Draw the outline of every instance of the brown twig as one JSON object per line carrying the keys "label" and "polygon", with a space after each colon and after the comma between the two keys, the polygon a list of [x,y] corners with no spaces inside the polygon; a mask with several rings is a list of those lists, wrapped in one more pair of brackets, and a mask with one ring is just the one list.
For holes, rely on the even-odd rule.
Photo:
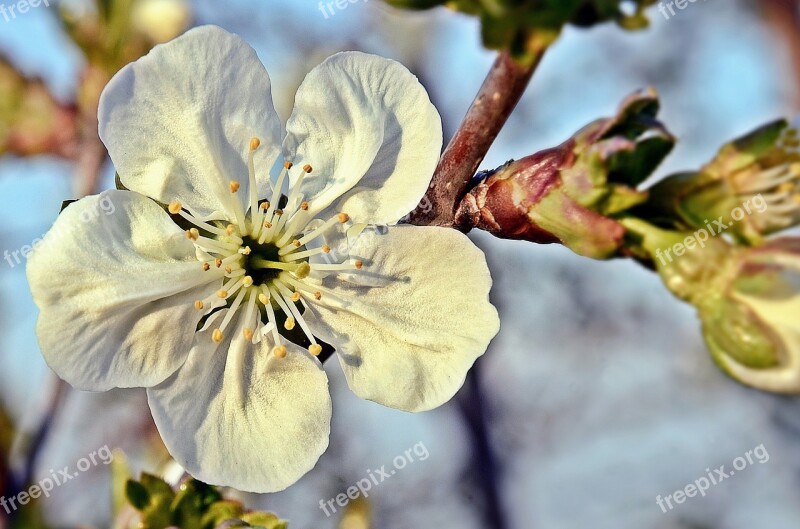
{"label": "brown twig", "polygon": [[788,52],[793,70],[794,88],[794,111],[800,111],[800,7],[796,0],[762,0],[762,8],[766,21],[774,31],[772,32],[780,40],[780,44],[785,47]]}
{"label": "brown twig", "polygon": [[545,51],[541,51],[531,64],[524,65],[517,62],[505,51],[500,52],[477,95],[460,126],[445,150],[435,171],[430,188],[420,204],[409,216],[409,223],[419,225],[453,226],[457,206],[468,189],[471,180],[492,144],[522,96]]}

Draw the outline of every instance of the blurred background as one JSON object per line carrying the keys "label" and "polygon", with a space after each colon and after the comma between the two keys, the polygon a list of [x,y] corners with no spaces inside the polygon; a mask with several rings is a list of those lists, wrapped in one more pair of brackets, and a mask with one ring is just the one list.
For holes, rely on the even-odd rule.
{"label": "blurred background", "polygon": [[[326,364],[333,390],[334,414],[331,446],[313,471],[284,493],[258,496],[230,492],[253,508],[269,509],[290,520],[290,528],[593,529],[798,529],[800,518],[800,400],[747,390],[716,369],[705,349],[693,309],[674,300],[655,275],[630,262],[592,262],[561,248],[498,240],[476,232],[471,238],[485,250],[495,281],[493,300],[501,312],[502,330],[455,400],[433,412],[411,415],[360,400],[349,392],[336,360]],[[98,37],[81,24],[97,8],[90,0],[51,2],[0,21],[0,251],[19,249],[48,231],[63,201],[113,186],[114,172],[95,136],[94,107],[98,90],[113,71],[189,25],[214,24],[239,34],[256,49],[272,77],[276,107],[284,119],[290,114],[295,90],[307,72],[326,57],[341,50],[360,50],[398,59],[419,77],[443,117],[446,137],[454,132],[495,57],[481,47],[477,20],[445,10],[414,13],[392,9],[379,0],[349,0],[344,9],[327,9],[315,0],[194,0],[183,10],[141,12],[135,20],[136,34],[124,43]],[[587,30],[569,29],[546,56],[529,89],[482,166],[486,169],[560,143],[589,121],[612,114],[620,101],[633,90],[652,85],[662,94],[662,118],[680,141],[658,175],[700,166],[728,140],[774,118],[795,116],[800,110],[800,38],[797,6],[791,1],[715,0],[693,3],[668,20],[653,6],[649,30],[628,34],[609,24]],[[152,423],[143,390],[82,394],[57,382],[40,356],[34,330],[37,313],[25,279],[24,265],[0,260],[0,494],[15,495],[13,475],[35,482],[105,446],[123,450],[133,470],[161,471],[168,458]],[[36,502],[36,516],[12,526],[0,508],[0,527],[111,527],[110,466],[98,465]],[[329,516],[318,506],[421,442],[428,453],[374,488],[367,499],[371,522],[342,520],[341,510]],[[655,497],[667,495],[763,443],[770,457],[664,514]],[[71,14],[59,23],[58,8]]]}

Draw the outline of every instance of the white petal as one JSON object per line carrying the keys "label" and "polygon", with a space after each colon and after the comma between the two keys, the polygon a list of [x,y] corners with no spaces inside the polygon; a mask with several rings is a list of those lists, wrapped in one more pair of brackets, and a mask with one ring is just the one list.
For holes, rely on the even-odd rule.
{"label": "white petal", "polygon": [[[238,37],[214,26],[206,26],[191,30],[173,41],[155,47],[148,55],[125,67],[112,79],[102,94],[99,112],[99,131],[123,183],[128,189],[142,193],[166,204],[177,199],[196,215],[206,217],[218,210],[233,219],[232,205],[237,196],[243,204],[247,204],[248,182],[247,156],[251,137],[259,137],[263,145],[256,152],[256,167],[260,167],[265,187],[267,173],[280,151],[281,125],[272,103],[270,79],[254,50]],[[242,186],[236,195],[230,194],[230,180],[237,180]]]}
{"label": "white petal", "polygon": [[[451,229],[403,225],[390,227],[383,234],[359,238],[359,256],[364,262],[364,275],[329,287],[335,295],[323,294],[322,302],[310,305],[309,317],[313,332],[336,347],[350,387],[357,395],[397,409],[416,411],[432,409],[448,401],[463,384],[467,371],[484,351],[499,329],[498,313],[488,300],[491,278],[483,254],[464,234]],[[369,288],[368,284],[385,284]]]}
{"label": "white petal", "polygon": [[287,343],[288,356],[280,360],[271,354],[269,340],[263,340],[257,345],[250,344],[243,338],[241,325],[227,329],[229,334],[218,347],[211,339],[212,326],[199,333],[186,362],[172,377],[159,386],[148,390],[148,398],[155,422],[170,453],[194,477],[210,484],[229,486],[248,492],[272,492],[285,489],[310,470],[327,447],[330,431],[331,405],[327,377],[319,363],[303,349]]}
{"label": "white petal", "polygon": [[[331,205],[337,210],[346,211],[355,221],[379,224],[393,224],[417,205],[427,189],[440,154],[442,142],[441,120],[422,85],[405,67],[394,61],[358,52],[347,52],[332,56],[309,73],[297,92],[295,109],[287,125],[287,137],[284,143],[285,156],[296,164],[311,164],[315,171],[303,181],[303,191],[313,211],[318,212]],[[296,181],[299,172],[294,172],[292,182]]]}
{"label": "white petal", "polygon": [[205,275],[194,255],[194,247],[160,207],[150,199],[136,193],[112,190],[76,202],[67,207],[28,259],[27,274],[33,297],[40,310],[37,329],[40,345],[46,361],[57,374],[78,389],[102,391],[115,387],[145,387],[161,383],[184,362],[200,315],[192,305],[210,286],[211,276]]}

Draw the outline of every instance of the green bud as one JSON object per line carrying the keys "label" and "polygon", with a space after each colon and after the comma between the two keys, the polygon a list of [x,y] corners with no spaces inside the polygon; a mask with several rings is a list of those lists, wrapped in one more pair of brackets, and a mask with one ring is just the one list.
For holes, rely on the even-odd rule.
{"label": "green bud", "polygon": [[766,236],[800,224],[800,135],[796,126],[790,126],[784,119],[765,126],[722,147],[715,159],[697,172],[670,176],[652,188],[648,207],[653,218],[660,218],[680,229],[702,228],[705,224],[718,220],[729,227],[728,233],[741,243],[752,245],[760,244]]}
{"label": "green bud", "polygon": [[[667,287],[678,297],[695,306],[702,324],[704,338],[714,360],[731,377],[742,383],[764,391],[795,394],[800,393],[800,255],[800,238],[777,239],[757,247],[734,246],[721,236],[698,243],[697,233],[665,231],[634,218],[621,221],[648,255]],[[689,250],[686,243],[693,240],[694,244]]]}
{"label": "green bud", "polygon": [[604,260],[615,255],[621,247],[625,230],[617,221],[617,217],[647,200],[647,193],[638,191],[637,186],[650,175],[674,146],[674,138],[655,118],[659,108],[658,96],[651,90],[632,95],[623,102],[616,116],[591,123],[562,145],[507,164],[488,174],[471,190],[458,209],[456,222],[463,228],[477,227],[504,238],[519,239],[540,243],[561,243],[581,255]]}

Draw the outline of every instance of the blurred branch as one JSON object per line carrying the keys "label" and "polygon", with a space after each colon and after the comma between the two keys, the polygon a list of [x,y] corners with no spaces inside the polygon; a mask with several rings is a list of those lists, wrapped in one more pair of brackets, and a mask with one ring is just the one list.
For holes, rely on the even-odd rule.
{"label": "blurred branch", "polygon": [[762,8],[767,24],[772,28],[790,55],[790,59],[793,70],[794,110],[800,112],[800,6],[796,0],[762,0]]}
{"label": "blurred branch", "polygon": [[483,495],[485,503],[484,507],[485,527],[490,527],[494,529],[506,529],[508,525],[504,512],[501,497],[497,459],[492,447],[488,425],[486,405],[480,379],[481,365],[479,361],[468,373],[464,388],[461,393],[459,403],[461,412],[471,435],[472,449],[477,463],[472,468],[478,475],[477,484]]}
{"label": "blurred branch", "polygon": [[471,180],[492,144],[525,91],[536,68],[545,52],[543,48],[530,64],[524,65],[515,61],[507,51],[500,52],[463,121],[442,155],[427,193],[420,204],[410,215],[409,219],[412,224],[423,225],[453,226],[457,205],[468,189]]}

